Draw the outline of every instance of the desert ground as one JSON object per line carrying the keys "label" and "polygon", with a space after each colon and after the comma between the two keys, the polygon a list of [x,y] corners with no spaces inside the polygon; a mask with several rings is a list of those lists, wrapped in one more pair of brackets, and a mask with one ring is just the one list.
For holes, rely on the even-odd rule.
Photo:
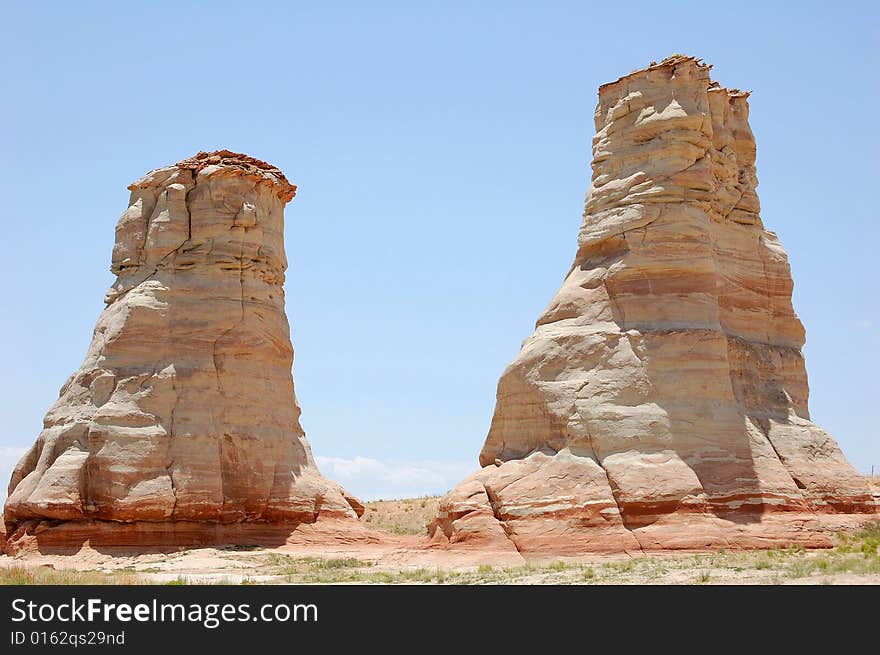
{"label": "desert ground", "polygon": [[[439,503],[438,496],[395,500],[380,500],[368,503],[363,520],[370,528],[394,537],[391,545],[352,549],[342,545],[319,555],[307,547],[290,545],[272,549],[249,546],[192,549],[163,553],[110,555],[85,548],[75,556],[32,554],[0,557],[0,584],[465,584],[880,584],[880,522],[870,522],[858,530],[834,533],[835,548],[810,551],[798,546],[763,551],[733,552],[724,551],[636,556],[623,555],[552,558],[532,558],[518,562],[499,560],[490,553],[456,554],[411,548],[422,536]],[[868,478],[875,490],[880,490],[880,477]]]}

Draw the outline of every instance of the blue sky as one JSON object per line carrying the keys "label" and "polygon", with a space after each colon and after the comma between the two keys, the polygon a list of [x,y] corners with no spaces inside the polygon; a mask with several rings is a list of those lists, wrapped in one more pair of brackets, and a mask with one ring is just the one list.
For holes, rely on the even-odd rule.
{"label": "blue sky", "polygon": [[838,439],[851,462],[863,472],[880,463],[874,404],[880,393],[876,194],[878,174],[878,8],[869,2],[609,3],[563,2],[155,3],[2,3],[0,81],[6,92],[0,107],[0,209],[4,238],[5,319],[0,324],[5,373],[0,379],[0,473],[5,479],[19,452],[32,443],[63,381],[81,364],[111,276],[108,270],[116,220],[128,202],[127,185],[147,171],[204,150],[228,147],[281,166],[300,192],[287,211],[288,307],[296,356],[294,372],[306,432],[323,470],[366,498],[443,492],[475,466],[492,415],[497,379],[562,281],[573,255],[587,185],[597,86],[677,51],[703,57],[721,84],[752,90],[751,121],[757,140],[762,216],[789,252],[795,280],[794,304],[806,327],[812,417]]}

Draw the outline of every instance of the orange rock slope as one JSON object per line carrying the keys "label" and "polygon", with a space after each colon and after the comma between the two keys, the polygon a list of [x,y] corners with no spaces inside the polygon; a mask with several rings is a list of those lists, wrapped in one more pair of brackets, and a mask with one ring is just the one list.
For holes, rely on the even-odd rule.
{"label": "orange rock slope", "polygon": [[131,203],[118,221],[111,271],[116,274],[84,363],[63,386],[58,400],[48,413],[40,436],[13,471],[4,516],[10,544],[75,545],[87,541],[145,547],[174,543],[203,544],[218,541],[276,540],[300,523],[314,523],[318,518],[357,519],[364,507],[338,485],[320,476],[301,427],[291,372],[293,354],[284,307],[283,209],[296,191],[279,170],[258,160],[224,150],[200,155],[151,172],[131,185]]}
{"label": "orange rock slope", "polygon": [[829,544],[819,528],[877,512],[875,498],[829,434],[809,420],[807,379],[802,352],[805,332],[791,305],[792,280],[786,254],[774,233],[766,230],[759,215],[754,140],[748,121],[748,93],[720,87],[709,78],[710,67],[691,57],[676,56],[599,88],[592,176],[574,262],[564,282],[499,383],[496,410],[479,461],[483,467],[446,496],[431,527],[432,542],[439,547],[489,547],[530,552],[569,552],[764,546],[780,543]]}

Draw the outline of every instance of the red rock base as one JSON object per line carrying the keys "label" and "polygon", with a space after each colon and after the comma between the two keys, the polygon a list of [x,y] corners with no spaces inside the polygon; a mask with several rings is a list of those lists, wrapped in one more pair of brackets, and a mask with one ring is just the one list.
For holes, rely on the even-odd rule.
{"label": "red rock base", "polygon": [[31,521],[20,524],[7,537],[6,552],[11,555],[38,552],[42,554],[76,554],[84,548],[115,555],[130,553],[169,552],[183,548],[245,546],[258,546],[272,548],[287,545],[339,546],[354,543],[373,544],[381,542],[385,535],[367,529],[360,521],[348,518],[327,517],[312,523],[264,523],[254,522],[227,524],[188,521],[154,522],[73,521],[69,522]]}
{"label": "red rock base", "polygon": [[432,535],[429,548],[456,551],[492,550],[498,552],[517,552],[523,555],[572,556],[594,553],[601,554],[626,553],[630,554],[684,551],[706,552],[720,549],[733,550],[765,549],[798,545],[808,548],[829,548],[834,546],[832,536],[835,531],[856,528],[879,517],[875,514],[832,514],[822,515],[781,512],[775,514],[738,516],[736,521],[710,515],[670,514],[647,526],[629,529],[619,523],[607,526],[578,526],[569,519],[540,518],[516,521],[514,528],[506,527],[491,516],[468,516],[449,538],[438,526]]}

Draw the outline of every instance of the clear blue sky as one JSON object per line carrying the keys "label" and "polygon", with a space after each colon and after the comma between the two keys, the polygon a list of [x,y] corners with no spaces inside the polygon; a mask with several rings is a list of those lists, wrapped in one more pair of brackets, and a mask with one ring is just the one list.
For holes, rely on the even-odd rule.
{"label": "clear blue sky", "polygon": [[287,211],[287,303],[296,354],[294,374],[308,437],[325,471],[365,497],[442,492],[476,464],[492,413],[497,379],[562,281],[573,255],[587,185],[597,86],[674,52],[694,54],[715,65],[713,76],[724,85],[750,89],[764,222],[779,234],[794,268],[796,308],[806,327],[812,417],[835,436],[858,469],[880,468],[876,407],[880,393],[878,261],[878,8],[874,2],[764,2],[749,3],[427,2],[382,3],[2,2],[0,131],[4,301],[0,450],[4,481],[18,452],[32,443],[63,381],[81,364],[111,276],[108,270],[116,220],[128,202],[127,184],[151,169],[204,150],[228,147],[278,164],[301,190]]}

